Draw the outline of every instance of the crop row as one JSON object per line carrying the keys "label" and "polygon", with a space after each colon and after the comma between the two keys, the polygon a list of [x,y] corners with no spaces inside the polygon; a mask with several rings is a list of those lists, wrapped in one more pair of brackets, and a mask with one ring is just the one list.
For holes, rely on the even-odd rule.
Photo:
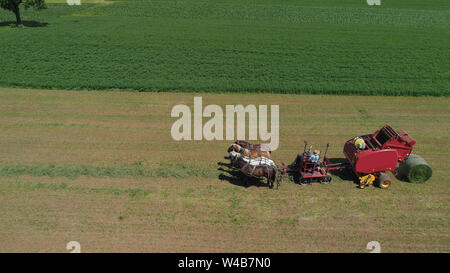
{"label": "crop row", "polygon": [[[450,59],[448,28],[448,11],[420,10],[323,7],[318,8],[276,4],[265,0],[263,5],[244,5],[233,1],[214,6],[205,2],[181,2],[165,1],[137,2],[130,1],[104,5],[85,5],[74,7],[61,4],[49,4],[49,9],[41,13],[25,11],[25,20],[37,20],[48,24],[41,27],[11,28],[0,26],[0,86],[13,86],[58,89],[121,89],[147,91],[256,92],[292,93],[436,96],[449,96],[450,66],[446,60]],[[6,13],[0,11],[0,18],[9,18]],[[340,24],[333,21],[336,16],[341,18]],[[372,15],[382,20],[370,21]],[[294,13],[309,13],[306,17]]]}

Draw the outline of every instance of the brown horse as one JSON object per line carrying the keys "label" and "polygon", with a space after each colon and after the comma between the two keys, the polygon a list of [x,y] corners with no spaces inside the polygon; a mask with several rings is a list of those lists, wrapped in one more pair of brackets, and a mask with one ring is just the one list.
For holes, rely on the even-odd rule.
{"label": "brown horse", "polygon": [[[246,149],[253,150],[260,150],[262,149],[262,145],[260,144],[253,144],[246,141],[238,140],[234,143]],[[271,153],[271,151],[268,152]]]}
{"label": "brown horse", "polygon": [[237,144],[233,144],[229,147],[228,152],[229,153],[232,151],[234,151],[246,157],[252,158],[265,157],[270,159],[271,157],[271,153],[268,151],[255,150],[251,150],[244,148]]}
{"label": "brown horse", "polygon": [[[235,158],[232,161],[232,166],[235,168],[240,169],[241,172],[247,176],[260,178],[261,177],[262,177],[266,178],[269,188],[273,188],[275,180],[277,179],[278,171],[276,167],[267,165],[261,165],[257,166],[255,165],[251,165],[247,162],[240,156]],[[277,189],[279,185],[279,181],[277,184]]]}
{"label": "brown horse", "polygon": [[249,149],[253,149],[251,150],[256,149],[254,150],[259,149],[261,148],[261,144],[253,144],[246,141],[238,140],[234,143],[244,148]]}

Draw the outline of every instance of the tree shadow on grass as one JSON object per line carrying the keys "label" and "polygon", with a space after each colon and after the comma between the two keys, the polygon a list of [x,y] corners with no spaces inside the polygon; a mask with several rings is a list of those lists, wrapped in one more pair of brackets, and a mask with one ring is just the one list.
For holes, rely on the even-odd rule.
{"label": "tree shadow on grass", "polygon": [[[27,27],[45,27],[49,25],[48,23],[43,23],[36,21],[22,21],[22,26]],[[18,26],[16,23],[16,21],[3,21],[5,22],[0,22],[0,27],[9,27],[7,26],[13,27],[20,27],[20,25]]]}
{"label": "tree shadow on grass", "polygon": [[[252,177],[248,177],[238,170],[232,168],[230,163],[218,162],[217,164],[222,167],[217,168],[224,173],[219,174],[218,178],[222,181],[226,180],[227,181],[231,184],[238,186],[247,188],[251,186],[262,187],[268,187],[268,184],[261,181],[261,179],[254,178]],[[222,168],[226,166],[226,169]]]}

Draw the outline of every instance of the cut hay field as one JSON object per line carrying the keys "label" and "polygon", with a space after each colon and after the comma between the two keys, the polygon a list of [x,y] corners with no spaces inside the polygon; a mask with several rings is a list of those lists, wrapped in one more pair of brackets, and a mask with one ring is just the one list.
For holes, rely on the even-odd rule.
{"label": "cut hay field", "polygon": [[39,12],[31,10],[23,12],[24,28],[10,27],[14,20],[13,13],[0,10],[0,86],[58,89],[117,89],[151,91],[248,92],[431,96],[450,96],[449,44],[450,6],[448,0],[408,0],[382,1],[381,6],[368,6],[365,0],[247,0],[125,1],[82,1],[82,6],[69,6],[61,0],[51,0],[47,10]]}
{"label": "cut hay field", "polygon": [[330,142],[329,157],[342,157],[343,142],[353,136],[372,132],[387,123],[398,129],[403,128],[418,141],[414,151],[427,160],[434,172],[431,180],[423,184],[412,184],[395,180],[391,189],[386,191],[372,187],[362,190],[350,181],[335,177],[330,185],[300,186],[291,182],[281,185],[280,190],[271,190],[261,184],[253,183],[248,187],[218,164],[225,161],[227,141],[173,141],[170,134],[171,125],[175,119],[169,117],[172,107],[177,104],[193,104],[194,93],[150,93],[95,91],[60,91],[9,89],[2,88],[0,94],[0,252],[65,252],[68,241],[80,241],[82,252],[180,252],[368,252],[365,247],[369,241],[380,241],[382,252],[450,252],[450,172],[447,166],[450,152],[448,143],[450,112],[450,98],[414,97],[394,97],[233,94],[202,94],[204,104],[280,104],[280,148],[272,154],[286,163],[291,163],[306,139],[321,149]]}

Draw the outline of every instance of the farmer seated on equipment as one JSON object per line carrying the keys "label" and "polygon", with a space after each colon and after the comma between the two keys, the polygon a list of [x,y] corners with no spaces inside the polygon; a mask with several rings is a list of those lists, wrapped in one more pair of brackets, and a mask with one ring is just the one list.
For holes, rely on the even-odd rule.
{"label": "farmer seated on equipment", "polygon": [[311,156],[310,157],[310,162],[313,163],[317,163],[319,160],[320,151],[319,150],[315,150]]}
{"label": "farmer seated on equipment", "polygon": [[366,149],[366,145],[364,139],[360,137],[355,137],[354,140],[354,144],[356,148],[356,149],[360,150],[364,150]]}

